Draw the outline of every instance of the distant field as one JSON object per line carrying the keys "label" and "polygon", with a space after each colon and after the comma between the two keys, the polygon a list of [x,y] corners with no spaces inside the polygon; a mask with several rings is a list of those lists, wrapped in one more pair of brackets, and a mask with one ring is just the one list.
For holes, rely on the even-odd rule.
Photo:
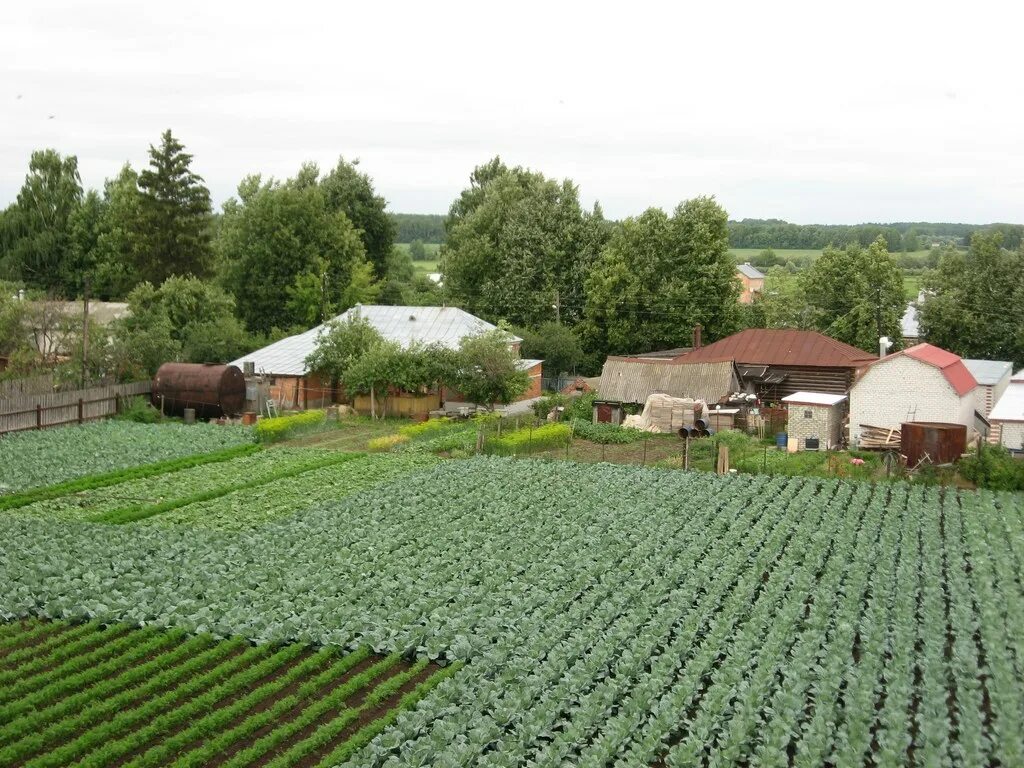
{"label": "distant field", "polygon": [[[772,249],[777,256],[785,260],[792,260],[798,263],[800,259],[817,258],[821,253],[821,249]],[[751,260],[767,249],[753,248],[731,248],[730,252],[740,263]]]}

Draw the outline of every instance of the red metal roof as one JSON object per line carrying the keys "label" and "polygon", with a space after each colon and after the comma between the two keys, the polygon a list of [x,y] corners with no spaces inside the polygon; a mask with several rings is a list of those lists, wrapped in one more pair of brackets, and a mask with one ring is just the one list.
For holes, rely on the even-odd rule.
{"label": "red metal roof", "polygon": [[877,359],[874,355],[816,332],[784,329],[748,329],[692,351],[678,359],[688,362],[708,361],[730,358],[741,364],[749,365],[753,364],[787,366],[857,368],[865,366]]}
{"label": "red metal roof", "polygon": [[963,396],[976,388],[977,382],[959,356],[938,347],[925,343],[921,343],[881,359],[886,360],[899,355],[904,355],[918,360],[941,370],[944,376],[959,396]]}

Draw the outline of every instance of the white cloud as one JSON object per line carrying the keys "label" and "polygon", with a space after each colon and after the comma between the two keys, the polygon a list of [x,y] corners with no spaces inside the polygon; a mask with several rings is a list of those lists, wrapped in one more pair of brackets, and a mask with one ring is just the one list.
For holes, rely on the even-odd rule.
{"label": "white cloud", "polygon": [[609,216],[631,215],[652,204],[667,207],[696,194],[716,194],[734,217],[778,217],[801,222],[855,222],[869,220],[1020,220],[1020,179],[1024,177],[1024,156],[1019,149],[1024,103],[1015,46],[1008,36],[1024,14],[1011,4],[861,3],[681,3],[351,4],[178,2],[174,4],[39,2],[8,7],[0,33],[0,203],[14,198],[33,149],[49,146],[78,155],[85,183],[97,187],[125,161],[143,165],[147,146],[168,126],[184,141],[217,201],[227,198],[246,173],[290,176],[304,159],[331,166],[339,154],[360,159],[394,210],[444,212],[475,165],[495,155],[577,182],[586,201],[600,199]]}

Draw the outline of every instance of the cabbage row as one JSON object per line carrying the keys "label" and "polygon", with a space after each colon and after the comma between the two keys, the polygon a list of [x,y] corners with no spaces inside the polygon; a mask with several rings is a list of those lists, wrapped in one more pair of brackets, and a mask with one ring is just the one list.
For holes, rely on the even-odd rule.
{"label": "cabbage row", "polygon": [[246,427],[229,427],[207,424],[144,424],[133,422],[112,420],[94,422],[84,425],[17,433],[0,437],[0,494],[36,487],[52,485],[74,478],[136,466],[159,461],[215,451],[253,441],[252,430]]}
{"label": "cabbage row", "polygon": [[[296,640],[470,662],[348,761],[351,766],[480,765],[484,766],[801,765],[1023,765],[1024,761],[1024,496],[767,476],[722,478],[702,473],[482,457],[442,464],[255,529],[196,534],[187,528],[138,525],[116,527],[46,522],[28,517],[0,519],[0,615],[114,619],[271,641]],[[276,504],[270,488],[266,498],[248,500],[255,506]]]}

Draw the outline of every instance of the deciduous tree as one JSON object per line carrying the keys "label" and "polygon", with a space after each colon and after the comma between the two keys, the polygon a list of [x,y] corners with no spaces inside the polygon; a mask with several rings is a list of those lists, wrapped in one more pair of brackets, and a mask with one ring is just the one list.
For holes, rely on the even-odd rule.
{"label": "deciduous tree", "polygon": [[476,335],[467,337],[462,340],[457,360],[457,373],[454,378],[455,387],[471,402],[490,408],[496,403],[507,404],[526,391],[529,385],[529,374],[519,367],[519,356],[510,344],[510,333],[499,328]]}
{"label": "deciduous tree", "polygon": [[615,231],[586,282],[586,319],[581,332],[590,349],[601,353],[620,354],[686,345],[696,324],[702,324],[711,340],[727,335],[737,328],[739,284],[735,276],[735,264],[728,251],[727,213],[711,198],[701,197],[681,203],[670,216],[660,209],[649,209],[638,217],[625,220]]}
{"label": "deciduous tree", "polygon": [[342,156],[334,168],[321,179],[320,183],[328,208],[333,211],[344,213],[358,231],[364,247],[367,259],[373,267],[374,277],[381,278],[386,274],[388,258],[394,244],[397,230],[395,222],[386,212],[387,201],[376,193],[372,181],[368,175],[358,170],[359,160],[348,162]]}
{"label": "deciduous tree", "polygon": [[1024,365],[1024,326],[1018,310],[1024,305],[1024,247],[1011,251],[1002,248],[1002,233],[974,233],[967,254],[950,248],[942,256],[937,270],[927,275],[923,283],[926,299],[919,305],[919,321],[921,333],[927,341],[965,357],[1013,361],[1016,366]]}
{"label": "deciduous tree", "polygon": [[239,185],[238,196],[225,203],[217,244],[224,284],[235,297],[239,314],[250,330],[266,333],[275,328],[308,328],[312,320],[331,312],[341,311],[372,294],[374,287],[358,232],[345,214],[330,209],[316,180],[316,167],[307,165],[292,179],[282,182],[250,176]]}
{"label": "deciduous tree", "polygon": [[528,326],[558,318],[572,326],[582,317],[584,281],[606,235],[599,209],[586,215],[580,206],[577,188],[568,180],[559,182],[520,167],[509,169],[497,158],[473,171],[470,185],[453,204],[447,222],[448,240],[440,250],[445,294],[462,307],[484,318]]}

